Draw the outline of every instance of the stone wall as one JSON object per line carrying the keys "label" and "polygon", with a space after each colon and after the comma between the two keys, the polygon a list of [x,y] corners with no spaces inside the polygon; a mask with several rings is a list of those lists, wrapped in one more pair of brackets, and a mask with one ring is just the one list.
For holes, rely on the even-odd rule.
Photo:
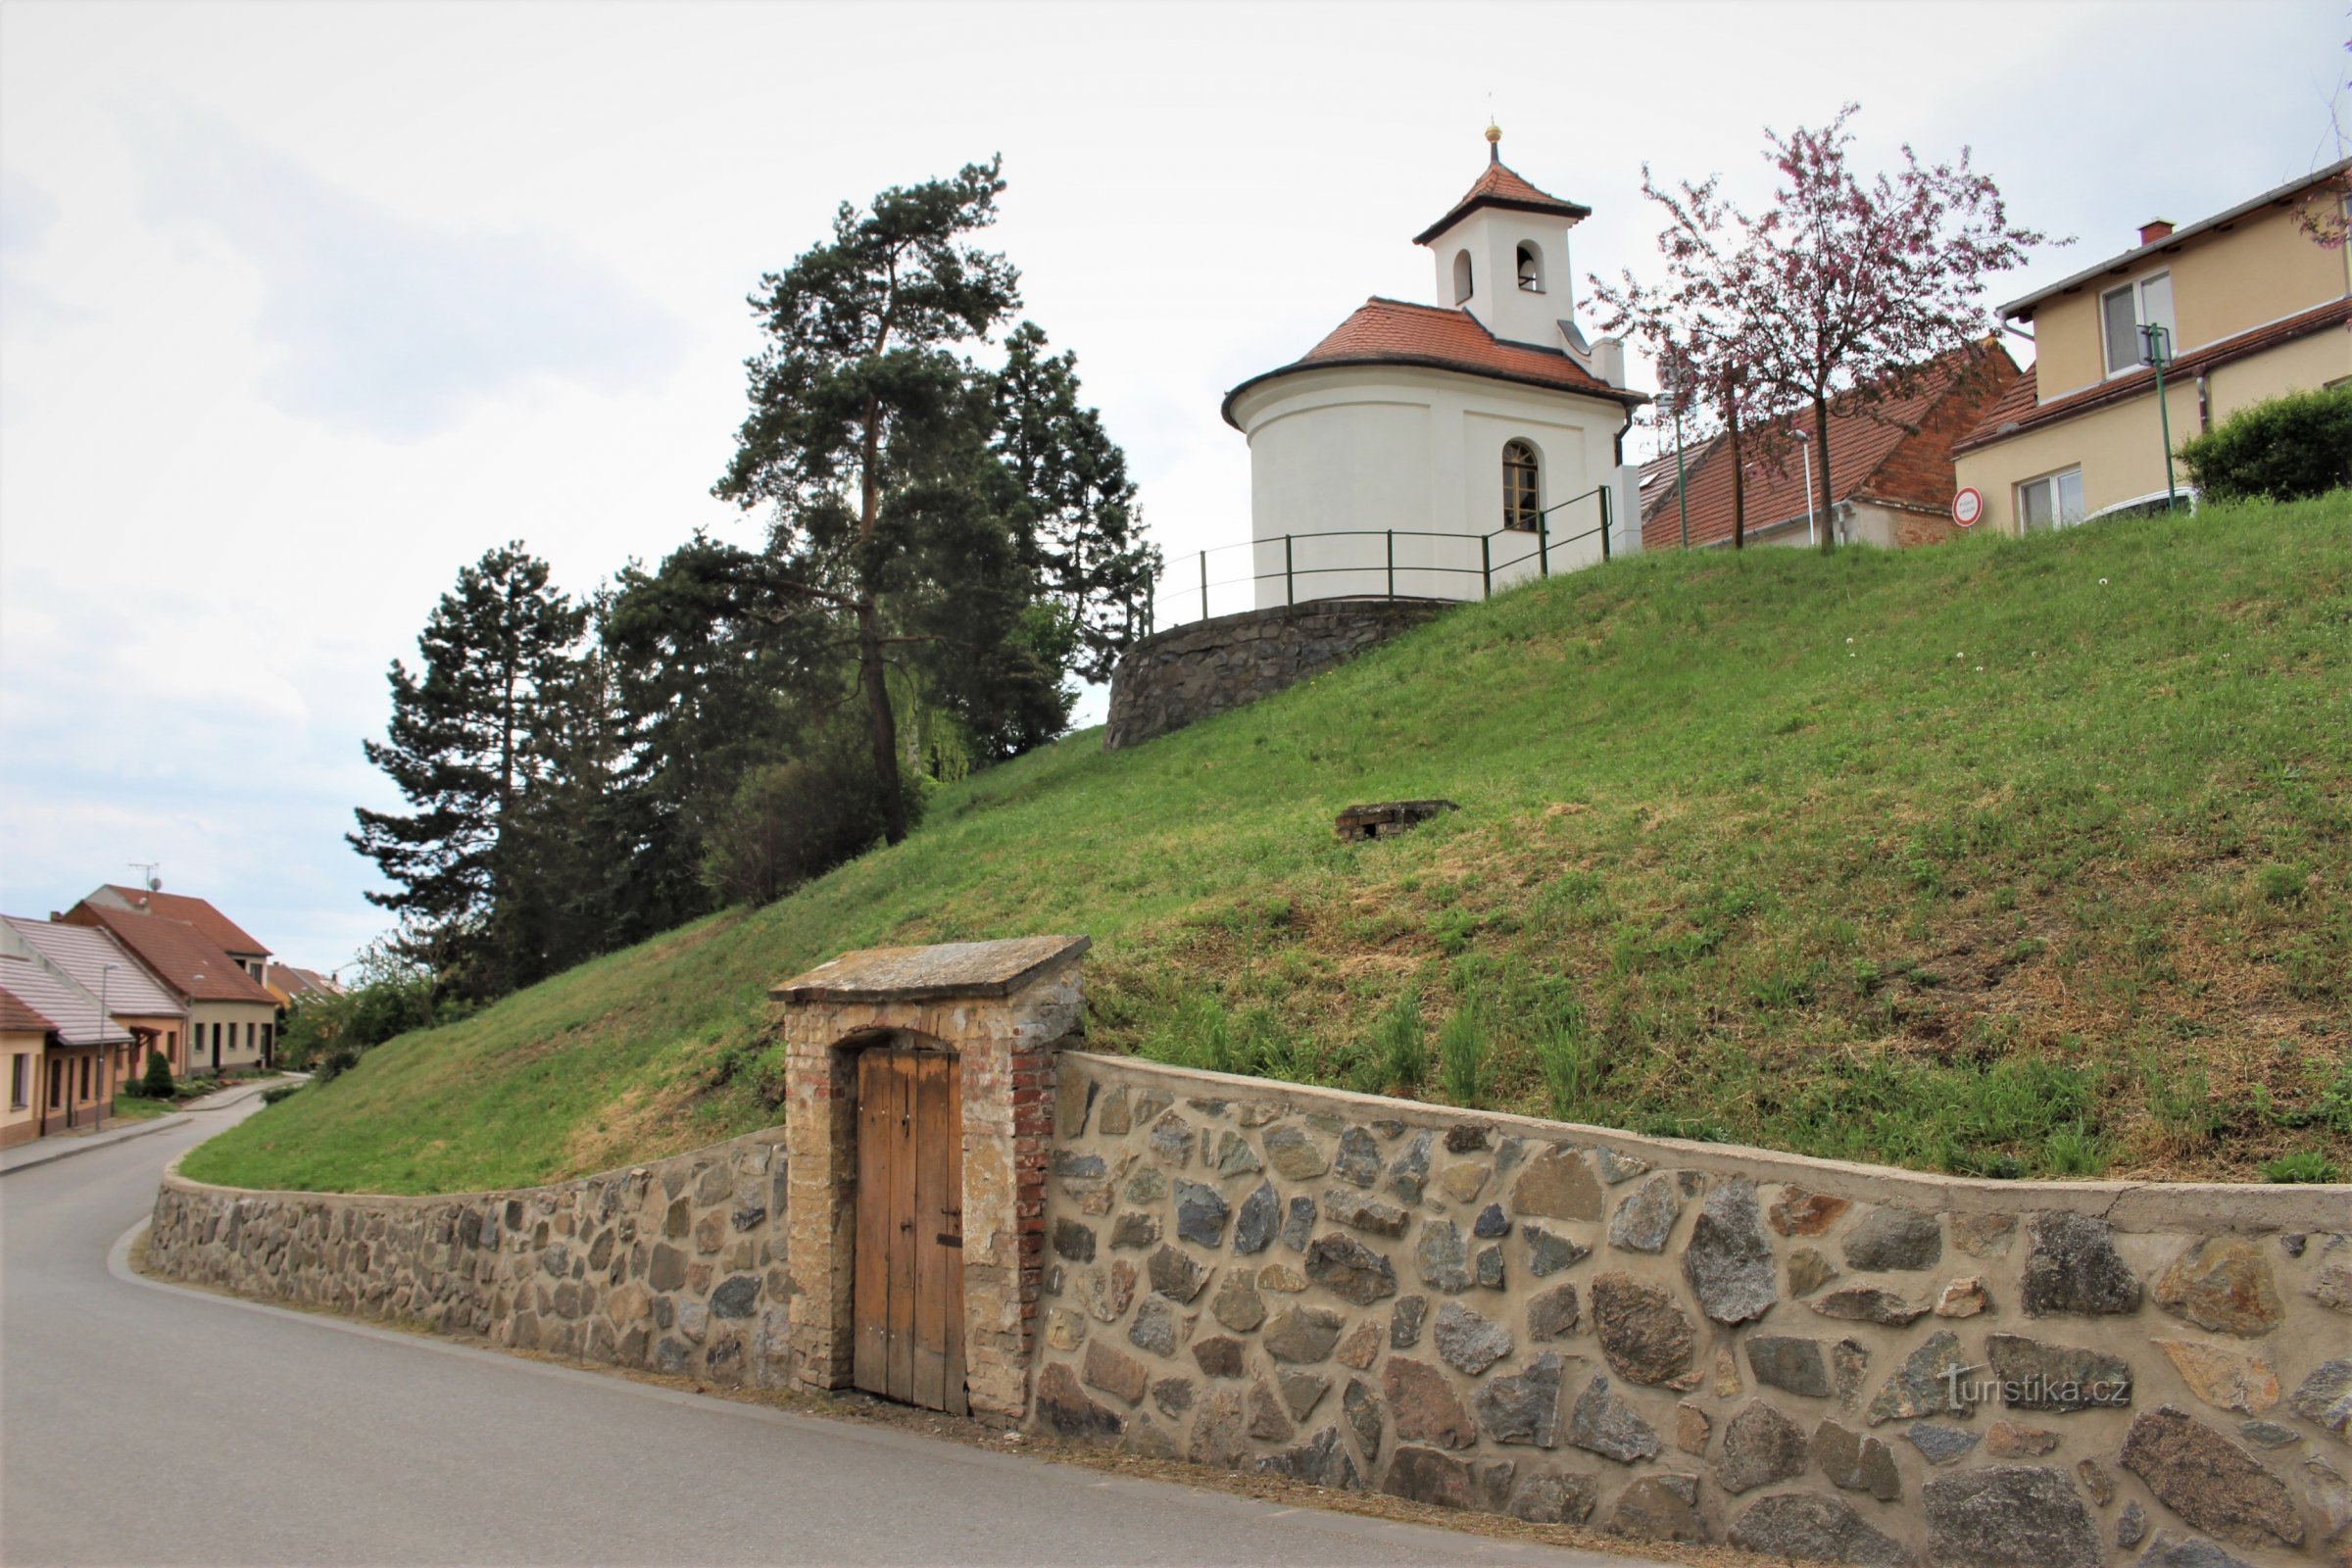
{"label": "stone wall", "polygon": [[1131,646],[1114,667],[1103,749],[1121,749],[1176,730],[1207,716],[1268,697],[1430,619],[1447,605],[1433,600],[1324,600],[1217,617],[1157,633]]}
{"label": "stone wall", "polygon": [[1032,1424],[1073,1440],[1651,1539],[1717,1542],[1801,1559],[1953,1568],[2342,1563],[2352,1556],[2352,1190],[1971,1182],[1669,1141],[1064,1054],[1048,1203],[1049,1257]]}
{"label": "stone wall", "polygon": [[499,1345],[733,1385],[783,1386],[791,1382],[786,1301],[787,1160],[777,1128],[668,1159],[543,1188],[420,1198],[243,1191],[197,1184],[168,1170],[159,1193],[147,1251],[147,1266],[158,1274],[261,1298],[483,1337]]}

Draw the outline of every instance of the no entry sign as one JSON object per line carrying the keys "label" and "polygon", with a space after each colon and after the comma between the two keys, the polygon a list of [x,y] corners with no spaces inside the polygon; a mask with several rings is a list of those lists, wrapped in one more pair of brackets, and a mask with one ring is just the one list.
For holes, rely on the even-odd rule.
{"label": "no entry sign", "polygon": [[1984,505],[1982,494],[1973,487],[1960,489],[1951,503],[1950,514],[1954,521],[1961,527],[1971,527],[1982,517]]}

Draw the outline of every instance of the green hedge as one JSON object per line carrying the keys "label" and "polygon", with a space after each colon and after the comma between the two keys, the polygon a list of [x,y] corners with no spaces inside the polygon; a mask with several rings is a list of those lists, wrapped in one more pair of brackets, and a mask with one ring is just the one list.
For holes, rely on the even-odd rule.
{"label": "green hedge", "polygon": [[2215,429],[2184,442],[2180,452],[2202,498],[2209,503],[2254,500],[2292,501],[2352,485],[2352,384],[2329,389],[2290,394],[2247,407]]}

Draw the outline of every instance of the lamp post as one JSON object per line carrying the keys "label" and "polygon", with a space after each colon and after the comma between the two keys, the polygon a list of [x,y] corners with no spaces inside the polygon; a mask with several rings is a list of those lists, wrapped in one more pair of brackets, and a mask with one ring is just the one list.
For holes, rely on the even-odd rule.
{"label": "lamp post", "polygon": [[[108,1000],[111,983],[111,973],[118,965],[104,961],[101,965],[101,1016],[100,1021],[102,1038],[104,1029],[111,1020],[111,1010]],[[98,1126],[103,1127],[107,1109],[111,1108],[114,1096],[113,1084],[102,1082],[103,1099],[98,1117]],[[111,1068],[102,1078],[111,1077]]]}
{"label": "lamp post", "polygon": [[2159,323],[2148,323],[2139,328],[2144,342],[2142,363],[2153,367],[2167,474],[2167,514],[2177,510],[2178,503],[2173,452],[2169,431],[2169,413],[2165,385],[2165,368],[2171,358],[2169,329]]}
{"label": "lamp post", "polygon": [[1793,428],[1792,435],[1799,442],[1804,467],[1807,502],[1808,533],[1808,546],[1816,545],[1818,541],[1816,527],[1817,511],[1815,506],[1813,477],[1810,460],[1811,433],[1801,428]]}

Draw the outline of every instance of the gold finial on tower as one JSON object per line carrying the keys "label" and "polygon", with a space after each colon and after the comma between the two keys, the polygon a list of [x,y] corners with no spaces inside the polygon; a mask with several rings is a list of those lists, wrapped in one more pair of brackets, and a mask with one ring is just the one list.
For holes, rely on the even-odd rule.
{"label": "gold finial on tower", "polygon": [[1490,162],[1498,162],[1498,144],[1502,134],[1497,124],[1491,121],[1484,134],[1490,145]]}

